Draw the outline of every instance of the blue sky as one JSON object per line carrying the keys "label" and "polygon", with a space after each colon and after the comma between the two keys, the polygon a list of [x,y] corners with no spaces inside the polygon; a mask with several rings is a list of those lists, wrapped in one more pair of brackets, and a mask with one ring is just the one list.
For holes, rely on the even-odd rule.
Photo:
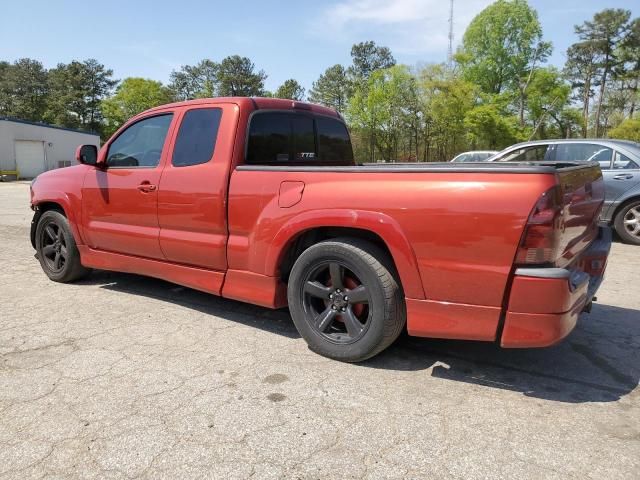
{"label": "blue sky", "polygon": [[[163,1],[112,0],[99,3],[84,1],[19,0],[5,3],[2,8],[2,26],[0,30],[0,59],[7,60],[28,57],[39,59],[48,67],[75,59],[95,58],[114,70],[115,77],[141,76],[166,82],[172,69],[207,58],[218,60],[233,53],[248,56],[269,75],[265,86],[272,91],[287,78],[295,78],[307,88],[327,67],[337,63],[348,64],[351,44],[368,39],[390,47],[398,62],[412,65],[423,62],[437,62],[446,60],[449,2],[445,0],[310,0],[284,1],[259,0],[213,1],[197,0]],[[530,4],[538,11],[546,39],[553,42],[554,50],[550,63],[562,65],[567,47],[574,41],[573,26],[589,18],[600,9],[613,7],[630,9],[635,17],[640,15],[640,2],[627,0],[530,0]],[[455,40],[457,44],[470,20],[491,1],[481,0],[455,0]]]}

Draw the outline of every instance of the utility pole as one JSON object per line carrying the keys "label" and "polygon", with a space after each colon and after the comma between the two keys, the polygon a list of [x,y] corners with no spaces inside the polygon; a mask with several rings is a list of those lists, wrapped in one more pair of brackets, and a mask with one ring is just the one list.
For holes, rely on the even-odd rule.
{"label": "utility pole", "polygon": [[453,58],[453,41],[454,37],[453,28],[454,3],[454,0],[450,0],[449,28],[448,41],[449,39],[448,48],[448,66],[452,68]]}

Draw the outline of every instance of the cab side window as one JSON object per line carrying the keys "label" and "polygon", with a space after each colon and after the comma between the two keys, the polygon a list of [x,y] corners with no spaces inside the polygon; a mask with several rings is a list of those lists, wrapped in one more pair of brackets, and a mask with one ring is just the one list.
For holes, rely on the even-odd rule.
{"label": "cab side window", "polygon": [[160,160],[167,133],[174,114],[165,114],[143,119],[133,124],[123,131],[109,146],[106,163],[110,168],[151,168],[157,166]]}
{"label": "cab side window", "polygon": [[612,156],[613,152],[612,149],[601,145],[589,143],[563,143],[556,145],[556,155],[555,159],[558,161],[598,161],[602,169],[610,169]]}
{"label": "cab side window", "polygon": [[194,109],[187,111],[181,123],[174,149],[172,160],[172,165],[179,167],[195,165],[206,163],[210,161],[213,156],[222,113],[221,108],[204,108],[200,109]]}

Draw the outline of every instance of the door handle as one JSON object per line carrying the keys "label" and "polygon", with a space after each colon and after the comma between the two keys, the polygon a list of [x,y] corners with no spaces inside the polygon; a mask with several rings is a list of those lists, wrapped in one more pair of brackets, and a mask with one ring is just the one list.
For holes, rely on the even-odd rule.
{"label": "door handle", "polygon": [[137,189],[142,192],[148,193],[156,190],[156,185],[151,184],[147,182],[144,182],[137,186]]}
{"label": "door handle", "polygon": [[634,176],[631,174],[618,174],[613,177],[613,179],[618,180],[623,180],[632,179]]}

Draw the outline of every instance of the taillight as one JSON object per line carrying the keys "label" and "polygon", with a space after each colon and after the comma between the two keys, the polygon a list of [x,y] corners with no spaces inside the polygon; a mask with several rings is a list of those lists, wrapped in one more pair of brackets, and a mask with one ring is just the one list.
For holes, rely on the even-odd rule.
{"label": "taillight", "polygon": [[554,186],[542,194],[533,209],[528,219],[516,257],[516,264],[552,264],[558,259],[563,225],[563,210],[561,190],[559,186]]}

